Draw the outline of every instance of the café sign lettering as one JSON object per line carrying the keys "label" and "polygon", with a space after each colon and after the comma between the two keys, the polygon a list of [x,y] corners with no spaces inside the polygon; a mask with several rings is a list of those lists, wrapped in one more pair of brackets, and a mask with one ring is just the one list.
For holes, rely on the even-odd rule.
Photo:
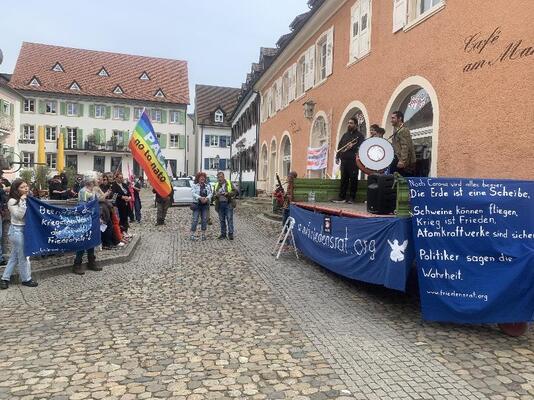
{"label": "caf\u00e9 sign lettering", "polygon": [[[474,61],[467,63],[463,68],[463,73],[472,72],[484,68],[489,68],[501,63],[520,60],[534,55],[534,46],[529,46],[520,39],[509,42],[503,47],[500,46],[502,32],[499,26],[490,33],[477,32],[468,36],[464,40],[464,53],[481,57]],[[497,49],[497,55],[488,55],[492,49]]]}

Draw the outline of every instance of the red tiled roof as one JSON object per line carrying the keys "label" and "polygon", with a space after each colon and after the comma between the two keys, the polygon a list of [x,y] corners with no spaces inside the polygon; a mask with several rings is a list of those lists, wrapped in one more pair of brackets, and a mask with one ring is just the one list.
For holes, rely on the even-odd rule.
{"label": "red tiled roof", "polygon": [[[122,99],[152,101],[168,103],[189,104],[188,70],[186,61],[175,60],[72,48],[24,42],[22,46],[10,84],[15,89],[33,91],[116,98]],[[34,76],[41,83],[38,87],[28,85]],[[60,64],[65,72],[56,72],[52,70],[56,63]],[[98,75],[103,66],[107,72],[109,77],[102,77]],[[74,81],[79,85],[80,90],[70,90],[71,85]],[[143,72],[147,73],[151,80],[143,80],[139,79]],[[124,93],[119,95],[112,92],[119,85]],[[160,88],[166,97],[154,96]]]}
{"label": "red tiled roof", "polygon": [[[195,111],[198,124],[204,125],[221,126],[230,126],[229,118],[237,105],[238,99],[241,89],[237,88],[215,86],[203,85],[195,85]],[[219,107],[225,115],[224,123],[214,123],[214,113]]]}

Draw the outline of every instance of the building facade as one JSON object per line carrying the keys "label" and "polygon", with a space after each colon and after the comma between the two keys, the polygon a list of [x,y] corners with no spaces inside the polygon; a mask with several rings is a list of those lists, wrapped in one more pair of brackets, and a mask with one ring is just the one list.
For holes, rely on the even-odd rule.
{"label": "building facade", "polygon": [[213,178],[219,171],[223,171],[227,177],[230,173],[230,161],[231,131],[230,118],[236,106],[240,89],[234,88],[204,85],[196,85],[195,92],[195,133],[197,144],[197,171],[203,171]]}
{"label": "building facade", "polygon": [[186,157],[185,174],[188,176],[192,176],[196,173],[197,159],[197,143],[195,134],[196,132],[195,125],[194,114],[187,114],[186,119]]}
{"label": "building facade", "polygon": [[20,116],[20,126],[17,137],[17,145],[20,157],[27,165],[32,165],[37,158],[37,135],[40,128],[45,130],[45,141],[46,163],[54,171],[57,166],[57,149],[59,134],[63,133],[65,154],[65,166],[73,168],[80,174],[88,171],[133,173],[139,175],[141,171],[138,165],[132,158],[128,145],[129,139],[140,115],[146,109],[151,119],[170,170],[176,175],[185,170],[186,150],[186,109],[188,101],[188,89],[187,66],[185,62],[36,44],[24,43],[22,47],[10,85],[22,93],[24,98]]}
{"label": "building facade", "polygon": [[11,171],[17,169],[19,165],[10,165],[9,161],[16,161],[14,155],[17,151],[16,146],[16,136],[17,128],[20,124],[20,115],[21,103],[23,99],[21,95],[8,86],[10,75],[4,74],[0,74],[0,161],[0,167],[4,172],[6,178],[11,179],[15,176]]}
{"label": "building facade", "polygon": [[260,105],[260,96],[253,88],[255,83],[262,73],[270,64],[276,54],[276,48],[260,48],[260,55],[257,63],[253,63],[244,83],[243,83],[236,108],[231,119],[232,130],[231,139],[231,170],[232,168],[231,178],[233,182],[238,182],[240,187],[242,196],[257,196],[257,190],[256,185],[258,165],[258,148]]}
{"label": "building facade", "polygon": [[[402,110],[416,146],[419,175],[510,178],[530,178],[534,155],[528,139],[534,122],[531,69],[534,56],[534,27],[516,23],[518,16],[534,13],[534,3],[527,0],[509,2],[498,0],[489,8],[483,0],[464,2],[437,0],[401,0],[387,1],[365,0],[310,1],[310,11],[296,18],[291,26],[292,32],[279,40],[277,57],[253,87],[262,94],[259,166],[259,186],[273,188],[275,174],[294,169],[302,176],[335,176],[335,149],[350,117],[356,117],[361,131],[368,136],[370,125],[376,123],[386,129],[385,139],[393,135],[389,117],[393,111]],[[323,171],[307,172],[306,157],[308,147],[319,147],[328,144],[328,167]],[[512,128],[513,134],[504,133]]]}

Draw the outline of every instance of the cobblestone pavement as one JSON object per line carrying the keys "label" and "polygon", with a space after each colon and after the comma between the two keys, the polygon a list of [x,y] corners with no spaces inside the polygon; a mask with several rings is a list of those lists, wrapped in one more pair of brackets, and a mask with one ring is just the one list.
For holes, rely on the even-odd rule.
{"label": "cobblestone pavement", "polygon": [[[493,326],[461,326],[421,322],[417,299],[396,292],[343,279],[310,262],[298,261],[288,254],[276,262],[269,254],[279,226],[262,219],[254,207],[239,207],[237,214],[236,241],[217,241],[217,226],[210,227],[208,242],[187,241],[190,212],[187,208],[171,208],[166,227],[156,228],[147,222],[134,228],[142,240],[131,262],[80,277],[70,274],[45,278],[36,289],[14,286],[0,293],[0,305],[4,311],[0,324],[0,399],[201,399],[220,398],[263,399],[418,399],[532,399],[534,395],[534,338],[532,331],[521,338],[506,337]],[[153,210],[147,206],[144,213],[153,218]]]}

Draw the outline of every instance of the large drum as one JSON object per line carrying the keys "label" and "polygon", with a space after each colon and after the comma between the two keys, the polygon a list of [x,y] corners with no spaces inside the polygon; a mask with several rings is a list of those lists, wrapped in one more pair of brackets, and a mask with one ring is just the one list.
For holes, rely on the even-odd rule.
{"label": "large drum", "polygon": [[360,146],[358,154],[356,157],[356,162],[361,171],[369,175],[384,171],[393,162],[394,156],[394,150],[391,144],[385,138],[372,137],[365,140]]}

